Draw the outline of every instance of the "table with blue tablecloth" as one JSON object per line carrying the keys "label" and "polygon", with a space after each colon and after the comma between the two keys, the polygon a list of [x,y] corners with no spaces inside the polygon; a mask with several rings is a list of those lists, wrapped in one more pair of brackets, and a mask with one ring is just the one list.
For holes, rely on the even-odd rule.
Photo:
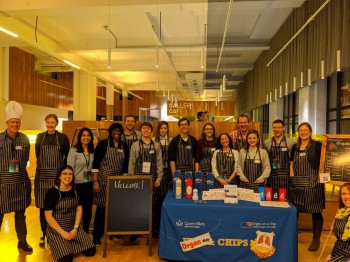
{"label": "table with blue tablecloth", "polygon": [[[196,202],[191,199],[175,199],[174,192],[168,192],[162,206],[161,223],[159,241],[159,256],[164,259],[190,261],[245,261],[249,262],[258,261],[298,261],[297,226],[297,210],[291,203],[289,208],[263,207],[258,203],[240,200],[238,204],[224,204],[223,200],[200,201]],[[207,237],[194,241],[190,240],[203,235]],[[211,241],[205,243],[207,239]]]}

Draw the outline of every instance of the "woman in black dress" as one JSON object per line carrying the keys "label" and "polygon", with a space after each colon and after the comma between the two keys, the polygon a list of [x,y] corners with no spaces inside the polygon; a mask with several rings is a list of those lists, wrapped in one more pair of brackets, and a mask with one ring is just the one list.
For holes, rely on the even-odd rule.
{"label": "woman in black dress", "polygon": [[325,203],[324,184],[318,183],[318,177],[321,151],[322,143],[312,139],[312,129],[309,123],[304,122],[299,125],[297,130],[299,135],[298,138],[297,143],[293,146],[291,154],[290,173],[290,190],[292,202],[296,206],[298,213],[312,213],[313,231],[313,239],[308,249],[310,251],[314,251],[318,250],[320,243],[320,237],[322,232],[323,222],[322,210],[325,208]]}
{"label": "woman in black dress", "polygon": [[48,224],[46,235],[48,244],[51,249],[53,257],[56,261],[63,262],[73,261],[73,254],[82,253],[86,256],[94,256],[96,249],[92,241],[83,229],[81,224],[82,212],[82,207],[77,193],[74,187],[74,179],[73,168],[68,165],[64,165],[57,174],[56,186],[52,188],[46,193],[44,206],[45,210],[45,217]]}

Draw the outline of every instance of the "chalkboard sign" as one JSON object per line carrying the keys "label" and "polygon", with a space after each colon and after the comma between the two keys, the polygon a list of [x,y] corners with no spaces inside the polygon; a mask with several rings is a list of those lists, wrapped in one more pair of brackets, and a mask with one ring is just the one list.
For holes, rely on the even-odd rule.
{"label": "chalkboard sign", "polygon": [[149,240],[150,252],[151,254],[152,220],[152,195],[153,185],[151,176],[109,176],[107,183],[106,206],[105,220],[104,251],[104,258],[105,255],[107,235],[114,235],[119,234],[123,235],[128,234],[149,234]]}
{"label": "chalkboard sign", "polygon": [[321,156],[320,169],[320,173],[329,173],[332,181],[337,182],[350,182],[350,135],[323,135],[323,139]]}

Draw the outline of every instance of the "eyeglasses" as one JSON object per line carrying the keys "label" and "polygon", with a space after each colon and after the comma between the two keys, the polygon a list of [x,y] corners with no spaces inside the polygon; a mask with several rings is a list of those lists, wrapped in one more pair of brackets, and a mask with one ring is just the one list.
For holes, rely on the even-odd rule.
{"label": "eyeglasses", "polygon": [[60,174],[62,175],[69,176],[73,176],[73,173],[70,173],[64,172]]}
{"label": "eyeglasses", "polygon": [[213,128],[205,128],[204,131],[213,131]]}
{"label": "eyeglasses", "polygon": [[186,124],[181,124],[178,126],[188,126],[187,122]]}

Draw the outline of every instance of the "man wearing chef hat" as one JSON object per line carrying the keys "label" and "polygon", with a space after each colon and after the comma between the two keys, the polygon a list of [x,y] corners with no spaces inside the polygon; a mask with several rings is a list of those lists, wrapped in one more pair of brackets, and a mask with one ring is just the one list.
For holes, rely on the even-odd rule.
{"label": "man wearing chef hat", "polygon": [[26,170],[26,166],[29,159],[30,146],[28,137],[19,131],[21,125],[22,109],[21,105],[17,102],[11,100],[6,107],[6,130],[2,133],[0,133],[0,231],[4,215],[4,214],[15,212],[15,225],[18,241],[18,248],[26,252],[32,252],[33,250],[26,240],[27,232],[25,210],[31,203],[31,184]]}

